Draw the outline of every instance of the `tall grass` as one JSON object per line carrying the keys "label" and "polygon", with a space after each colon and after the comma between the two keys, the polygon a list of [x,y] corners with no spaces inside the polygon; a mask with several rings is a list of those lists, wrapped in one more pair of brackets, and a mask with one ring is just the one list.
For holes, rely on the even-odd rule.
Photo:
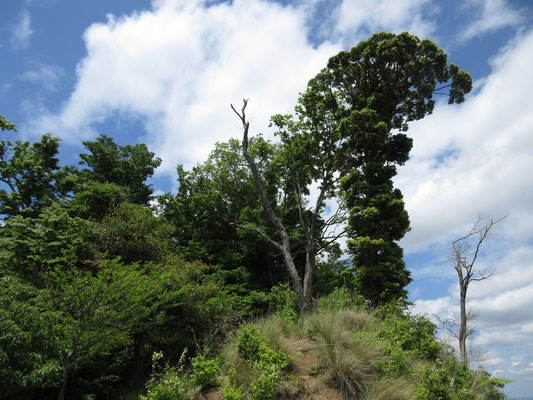
{"label": "tall grass", "polygon": [[346,309],[337,312],[330,310],[320,310],[309,316],[309,323],[312,330],[315,334],[320,355],[330,372],[332,381],[345,397],[356,397],[364,392],[365,387],[377,371],[379,362],[385,359],[382,347],[371,335],[358,334],[369,324],[370,317],[362,312]]}
{"label": "tall grass", "polygon": [[367,385],[361,396],[361,400],[408,400],[412,399],[412,388],[405,378],[382,376],[376,379]]}

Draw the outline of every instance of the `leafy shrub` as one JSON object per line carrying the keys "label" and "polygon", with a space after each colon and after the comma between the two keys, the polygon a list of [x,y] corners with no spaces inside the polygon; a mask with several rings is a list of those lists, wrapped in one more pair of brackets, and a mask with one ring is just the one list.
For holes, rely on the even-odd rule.
{"label": "leafy shrub", "polygon": [[147,392],[146,396],[141,395],[138,400],[188,400],[190,397],[188,393],[192,386],[190,379],[181,373],[181,368],[170,369],[161,375],[153,377],[147,382]]}
{"label": "leafy shrub", "polygon": [[249,389],[249,393],[254,400],[274,400],[277,396],[278,387],[283,377],[283,373],[278,364],[271,364],[263,363],[258,366],[260,370],[259,374],[252,382]]}
{"label": "leafy shrub", "polygon": [[[146,396],[141,395],[138,400],[187,400],[190,398],[189,391],[193,386],[193,384],[188,376],[184,372],[184,361],[187,350],[186,348],[182,353],[180,358],[176,367],[168,369],[162,373],[158,374],[154,374],[146,384],[147,393]],[[154,354],[152,358],[153,364],[153,368],[156,368],[160,359],[160,354]]]}
{"label": "leafy shrub", "polygon": [[414,399],[419,400],[450,400],[452,399],[449,387],[450,386],[449,377],[444,369],[440,369],[434,365],[428,364],[424,364],[419,371],[419,378],[414,394]]}
{"label": "leafy shrub", "polygon": [[436,340],[435,336],[436,332],[436,326],[426,318],[422,316],[409,314],[405,315],[395,312],[384,314],[383,322],[380,326],[379,333],[379,337],[386,339],[392,344],[408,354],[414,354],[431,360],[435,360],[442,347]]}
{"label": "leafy shrub", "polygon": [[239,353],[242,358],[248,361],[254,361],[258,359],[262,343],[262,339],[261,335],[253,325],[245,325],[241,330],[239,337],[237,348]]}
{"label": "leafy shrub", "polygon": [[206,359],[204,354],[200,354],[191,360],[192,369],[191,376],[192,379],[195,384],[201,386],[202,389],[206,389],[218,386],[219,382],[218,383],[217,378],[220,368],[220,361],[217,359]]}
{"label": "leafy shrub", "polygon": [[283,317],[286,321],[293,321],[297,318],[298,314],[298,305],[296,295],[293,289],[289,285],[288,283],[284,283],[272,287],[271,291],[268,297],[271,310],[276,312]]}
{"label": "leafy shrub", "polygon": [[233,384],[230,382],[225,385],[223,389],[224,396],[223,399],[226,400],[242,400],[244,396],[244,390],[242,386],[237,386]]}
{"label": "leafy shrub", "polygon": [[289,360],[288,356],[281,352],[268,346],[264,341],[262,336],[255,326],[251,325],[247,325],[242,328],[237,345],[239,354],[253,369],[254,377],[250,383],[249,392],[253,399],[258,400],[268,400],[273,399],[277,396],[278,387],[283,378],[283,371],[289,364]]}
{"label": "leafy shrub", "polygon": [[501,391],[505,383],[509,383],[509,381],[501,379],[493,378],[484,370],[473,371],[450,355],[446,355],[433,362],[424,364],[419,368],[418,373],[417,382],[414,394],[414,400],[474,400],[497,399],[504,399],[505,395]]}
{"label": "leafy shrub", "polygon": [[331,293],[326,296],[319,298],[318,303],[318,307],[323,309],[334,310],[338,310],[346,308],[355,308],[364,309],[368,308],[369,304],[365,299],[360,296],[358,296],[355,292],[344,287],[340,287],[334,289]]}

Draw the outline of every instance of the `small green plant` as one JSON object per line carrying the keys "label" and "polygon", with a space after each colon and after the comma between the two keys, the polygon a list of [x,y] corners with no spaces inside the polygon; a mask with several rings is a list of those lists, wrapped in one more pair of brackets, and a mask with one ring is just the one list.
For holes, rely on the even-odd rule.
{"label": "small green plant", "polygon": [[285,354],[267,345],[264,341],[263,337],[254,325],[247,325],[242,328],[237,345],[239,354],[242,358],[253,370],[254,377],[250,383],[248,391],[250,396],[255,400],[270,400],[276,398],[278,392],[278,388],[283,378],[283,371],[289,366],[289,357]]}
{"label": "small green plant", "polygon": [[320,365],[318,364],[311,364],[307,369],[308,374],[312,376],[315,376],[319,374],[320,370]]}
{"label": "small green plant", "polygon": [[220,361],[217,359],[207,359],[204,354],[199,354],[191,360],[192,369],[191,376],[192,379],[195,384],[200,386],[203,389],[208,389],[219,385],[217,378],[220,368]]}

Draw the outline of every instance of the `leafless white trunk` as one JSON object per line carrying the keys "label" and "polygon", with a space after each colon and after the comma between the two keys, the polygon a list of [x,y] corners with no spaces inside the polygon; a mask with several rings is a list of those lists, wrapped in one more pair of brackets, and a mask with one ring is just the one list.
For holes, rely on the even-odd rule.
{"label": "leafless white trunk", "polygon": [[505,218],[505,216],[495,221],[490,218],[490,221],[480,218],[468,234],[453,241],[450,244],[449,256],[453,263],[458,276],[460,297],[460,316],[458,332],[453,334],[458,340],[461,363],[468,364],[468,355],[466,345],[466,339],[474,332],[468,328],[468,323],[469,317],[467,313],[466,302],[467,294],[469,286],[472,281],[480,281],[488,279],[493,275],[493,271],[480,271],[473,268],[478,258],[481,247],[493,226]]}

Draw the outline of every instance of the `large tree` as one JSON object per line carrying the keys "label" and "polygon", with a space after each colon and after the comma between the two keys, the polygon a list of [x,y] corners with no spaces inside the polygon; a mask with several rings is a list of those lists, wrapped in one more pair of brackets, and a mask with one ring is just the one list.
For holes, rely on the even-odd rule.
{"label": "large tree", "polygon": [[348,51],[343,51],[330,59],[326,68],[310,81],[307,90],[302,96],[303,112],[313,119],[333,125],[342,139],[342,149],[337,153],[338,169],[342,178],[341,185],[349,212],[348,230],[350,239],[348,245],[357,269],[357,288],[360,293],[375,304],[406,297],[405,286],[411,281],[403,259],[403,252],[397,243],[409,229],[409,220],[400,191],[394,188],[392,179],[396,174],[396,168],[408,160],[413,141],[405,134],[410,122],[421,119],[433,111],[435,103],[433,96],[441,93],[447,95],[449,103],[461,103],[471,88],[471,76],[453,64],[447,64],[447,55],[430,40],[422,40],[405,32],[398,35],[387,33],[377,34]]}
{"label": "large tree", "polygon": [[[243,297],[248,297],[252,291],[264,291],[286,279],[282,258],[254,233],[238,229],[234,224],[242,220],[271,234],[275,234],[275,230],[268,226],[250,171],[240,150],[240,142],[233,138],[227,142],[218,143],[205,162],[196,166],[190,170],[185,170],[182,166],[178,166],[178,191],[175,195],[167,194],[158,198],[162,214],[174,227],[173,234],[177,252],[190,261],[199,260],[212,266],[212,273],[225,281],[225,290],[236,295],[235,300],[239,302],[238,308],[246,313],[250,303]],[[257,161],[264,180],[265,189],[275,208],[280,210],[291,231],[296,235],[296,224],[298,217],[294,203],[278,195],[281,174],[280,169],[281,163],[275,161],[279,154],[279,147],[260,137],[255,137],[250,142],[250,152]]]}
{"label": "large tree", "polygon": [[4,188],[0,190],[0,213],[9,217],[19,215],[26,217],[36,217],[43,208],[50,205],[55,201],[67,198],[74,186],[73,168],[69,167],[60,167],[58,156],[60,140],[48,134],[44,134],[40,140],[32,143],[19,141],[13,142],[6,140],[0,141],[0,181],[4,183]]}
{"label": "large tree", "polygon": [[[317,254],[342,234],[332,233],[329,228],[342,222],[343,218],[342,212],[334,212],[328,220],[324,221],[321,215],[325,209],[325,200],[335,195],[337,184],[335,173],[335,156],[341,144],[341,140],[328,122],[316,121],[305,114],[300,107],[296,107],[297,120],[290,116],[275,115],[272,119],[273,124],[277,126],[280,139],[279,154],[275,161],[281,164],[278,186],[276,190],[283,199],[292,199],[298,212],[297,226],[302,235],[296,236],[285,219],[285,209],[276,209],[275,205],[265,188],[265,178],[258,167],[257,161],[249,151],[249,126],[245,113],[248,100],[244,100],[240,113],[232,106],[233,111],[237,114],[243,125],[242,150],[253,177],[263,210],[276,234],[271,234],[245,220],[238,223],[239,228],[256,233],[282,255],[285,267],[296,295],[300,311],[309,311],[314,307],[313,292],[312,288],[316,266]],[[293,251],[296,243],[303,243],[305,258],[302,265],[298,265],[297,254]],[[314,200],[309,196],[311,184],[317,182],[318,194]]]}
{"label": "large tree", "polygon": [[96,140],[83,142],[88,152],[80,154],[80,164],[89,167],[82,170],[81,174],[86,180],[98,182],[102,184],[113,184],[125,188],[129,201],[136,204],[147,205],[152,197],[153,187],[145,181],[152,176],[155,170],[161,164],[161,159],[157,158],[154,153],[149,151],[145,144],[118,146],[111,137],[102,134]]}

